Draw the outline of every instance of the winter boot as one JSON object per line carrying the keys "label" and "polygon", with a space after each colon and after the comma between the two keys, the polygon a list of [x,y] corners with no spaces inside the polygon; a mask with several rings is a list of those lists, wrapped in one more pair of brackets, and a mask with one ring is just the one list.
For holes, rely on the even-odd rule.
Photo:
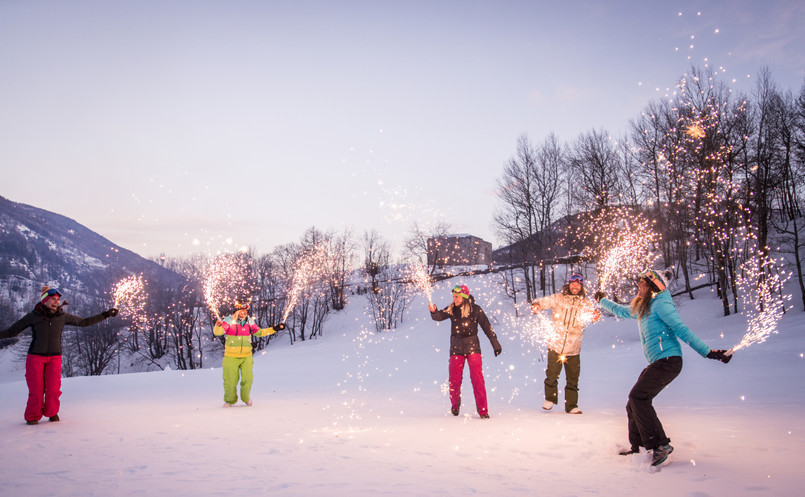
{"label": "winter boot", "polygon": [[569,414],[582,414],[582,411],[577,407],[575,407],[568,411],[566,412]]}
{"label": "winter boot", "polygon": [[554,405],[556,405],[551,401],[547,400],[543,403],[542,408],[545,410],[551,410]]}
{"label": "winter boot", "polygon": [[624,456],[626,456],[634,454],[638,454],[640,450],[639,447],[632,447],[629,449],[620,450],[619,455]]}
{"label": "winter boot", "polygon": [[31,425],[36,425],[38,424],[38,420],[28,420],[27,419],[26,424]]}
{"label": "winter boot", "polygon": [[652,466],[657,466],[663,463],[673,451],[673,447],[669,444],[658,446],[658,447],[653,450]]}
{"label": "winter boot", "polygon": [[60,421],[58,414],[56,414],[54,415],[49,417],[49,421],[53,422],[57,422]]}
{"label": "winter boot", "polygon": [[490,418],[489,414],[480,414],[480,418],[483,419],[488,419]]}

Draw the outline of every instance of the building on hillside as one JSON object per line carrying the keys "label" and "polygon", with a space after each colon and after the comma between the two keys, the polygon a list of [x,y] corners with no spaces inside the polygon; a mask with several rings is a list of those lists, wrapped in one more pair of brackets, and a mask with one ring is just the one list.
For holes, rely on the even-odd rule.
{"label": "building on hillside", "polygon": [[474,236],[463,234],[427,238],[427,257],[429,266],[482,265],[489,265],[492,261],[492,244]]}

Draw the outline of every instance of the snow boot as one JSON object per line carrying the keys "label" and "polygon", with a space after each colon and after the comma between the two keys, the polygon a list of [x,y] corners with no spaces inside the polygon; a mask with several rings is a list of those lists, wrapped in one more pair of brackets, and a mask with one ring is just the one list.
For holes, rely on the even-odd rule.
{"label": "snow boot", "polygon": [[575,407],[568,411],[566,412],[569,414],[582,414],[582,411],[577,407]]}
{"label": "snow boot", "polygon": [[543,403],[542,408],[545,410],[551,410],[554,405],[556,405],[551,401],[547,400]]}
{"label": "snow boot", "polygon": [[36,425],[38,424],[38,420],[27,420],[26,423],[28,425]]}
{"label": "snow boot", "polygon": [[483,419],[488,419],[490,418],[489,414],[480,414],[480,418]]}
{"label": "snow boot", "polygon": [[653,450],[653,456],[651,466],[657,466],[663,463],[673,451],[673,447],[667,443],[663,445],[659,446]]}
{"label": "snow boot", "polygon": [[634,454],[638,454],[640,451],[639,447],[631,447],[630,449],[626,449],[619,451],[619,455],[624,456],[626,456]]}
{"label": "snow boot", "polygon": [[49,417],[49,421],[53,422],[57,422],[60,421],[58,414],[56,414],[54,415]]}

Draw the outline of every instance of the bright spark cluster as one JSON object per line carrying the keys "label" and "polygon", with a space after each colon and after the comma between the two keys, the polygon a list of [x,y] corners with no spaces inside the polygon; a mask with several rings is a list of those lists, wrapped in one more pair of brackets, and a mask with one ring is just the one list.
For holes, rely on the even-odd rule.
{"label": "bright spark cluster", "polygon": [[738,282],[744,306],[744,312],[748,321],[746,333],[738,344],[732,348],[733,352],[756,343],[763,343],[771,333],[777,333],[777,324],[784,314],[787,301],[791,299],[791,294],[787,295],[782,291],[786,282],[793,274],[780,270],[779,266],[781,262],[760,253],[756,257],[748,260],[741,266],[742,272],[738,278]]}
{"label": "bright spark cluster", "polygon": [[148,295],[146,291],[146,282],[141,275],[132,275],[119,281],[113,288],[112,293],[114,300],[114,307],[119,309],[120,315],[135,322],[144,322],[147,320],[146,313],[146,305],[148,301]]}

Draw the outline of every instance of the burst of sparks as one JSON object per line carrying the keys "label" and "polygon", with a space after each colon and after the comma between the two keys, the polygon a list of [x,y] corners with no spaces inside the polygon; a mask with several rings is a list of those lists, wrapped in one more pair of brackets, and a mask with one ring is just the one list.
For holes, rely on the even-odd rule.
{"label": "burst of sparks", "polygon": [[285,322],[290,314],[293,310],[305,290],[309,289],[313,282],[321,278],[324,272],[325,265],[323,262],[325,255],[321,250],[310,250],[299,257],[295,262],[293,272],[289,286],[286,309],[283,314],[282,322]]}
{"label": "burst of sparks", "polygon": [[642,215],[627,208],[619,208],[594,215],[583,223],[580,232],[575,234],[585,242],[584,253],[596,261],[596,270],[598,275],[597,288],[608,293],[617,293],[627,281],[631,282],[636,274],[653,264],[659,258],[659,254],[655,249],[661,238],[654,230],[652,221]]}
{"label": "burst of sparks", "polygon": [[409,265],[409,273],[410,277],[414,283],[427,297],[429,302],[432,302],[432,296],[433,290],[430,276],[425,265],[420,263]]}
{"label": "burst of sparks", "polygon": [[114,300],[114,307],[119,309],[121,316],[137,321],[145,320],[145,309],[148,297],[145,287],[146,282],[141,275],[132,275],[121,280],[114,285],[112,293]]}
{"label": "burst of sparks", "polygon": [[223,253],[213,258],[206,269],[203,285],[203,292],[206,303],[217,319],[221,319],[220,312],[221,306],[227,302],[239,297],[242,289],[249,288],[242,262],[235,254]]}
{"label": "burst of sparks", "polygon": [[687,126],[684,131],[687,135],[696,139],[701,139],[705,137],[706,133],[702,125],[698,122],[694,122]]}
{"label": "burst of sparks", "polygon": [[783,289],[786,282],[792,274],[780,270],[778,266],[780,262],[761,253],[745,261],[741,268],[742,272],[738,278],[738,282],[744,306],[744,312],[748,319],[747,331],[740,342],[731,349],[733,352],[756,343],[763,343],[770,334],[778,333],[777,324],[784,314],[786,301],[790,300],[791,295],[784,294]]}
{"label": "burst of sparks", "polygon": [[534,344],[543,348],[547,348],[550,344],[559,340],[561,333],[559,329],[553,321],[544,312],[540,311],[535,314],[533,319],[530,320],[522,326],[521,333]]}

